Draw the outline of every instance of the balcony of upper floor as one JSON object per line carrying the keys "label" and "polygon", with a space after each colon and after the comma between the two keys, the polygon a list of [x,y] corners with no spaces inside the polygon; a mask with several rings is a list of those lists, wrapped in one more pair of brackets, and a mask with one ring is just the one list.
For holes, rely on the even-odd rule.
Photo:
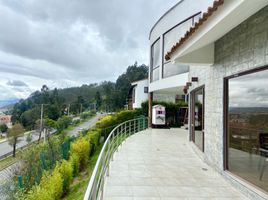
{"label": "balcony of upper floor", "polygon": [[193,0],[181,0],[174,6],[165,13],[156,23],[152,28],[150,32],[149,38],[150,42],[150,66],[149,81],[150,79],[149,90],[150,92],[159,91],[177,91],[177,93],[182,93],[183,86],[184,86],[188,79],[189,65],[183,65],[173,62],[165,60],[164,56],[170,49],[173,45],[189,28],[193,26],[195,22],[199,19],[203,11],[207,9],[207,7],[214,2],[211,0],[204,0],[201,2],[197,2]]}

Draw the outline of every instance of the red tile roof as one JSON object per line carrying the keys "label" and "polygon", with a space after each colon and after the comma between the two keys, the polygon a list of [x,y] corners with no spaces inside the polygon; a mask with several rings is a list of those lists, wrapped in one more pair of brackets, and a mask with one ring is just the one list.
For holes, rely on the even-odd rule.
{"label": "red tile roof", "polygon": [[208,8],[207,12],[203,13],[202,17],[199,18],[198,22],[195,23],[194,26],[189,29],[182,38],[180,38],[179,42],[178,42],[172,47],[170,51],[166,53],[165,58],[166,60],[170,60],[171,59],[171,55],[188,39],[192,36],[203,23],[220,7],[224,2],[224,0],[215,0],[213,4],[213,6]]}

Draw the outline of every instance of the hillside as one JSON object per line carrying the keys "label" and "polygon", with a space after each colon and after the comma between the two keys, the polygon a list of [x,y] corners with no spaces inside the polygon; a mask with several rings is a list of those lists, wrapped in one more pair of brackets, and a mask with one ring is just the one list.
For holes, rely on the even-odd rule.
{"label": "hillside", "polygon": [[145,64],[139,66],[135,63],[127,68],[126,72],[120,75],[115,82],[106,81],[87,85],[85,84],[79,87],[75,87],[60,89],[55,88],[51,89],[44,84],[40,91],[36,91],[30,95],[30,97],[15,104],[12,113],[12,123],[19,122],[29,129],[34,128],[36,122],[40,117],[41,104],[44,104],[44,116],[53,120],[56,120],[60,117],[68,112],[68,108],[70,113],[76,114],[87,109],[91,109],[95,107],[99,110],[115,111],[124,107],[127,97],[131,82],[143,79],[148,77],[148,68]]}

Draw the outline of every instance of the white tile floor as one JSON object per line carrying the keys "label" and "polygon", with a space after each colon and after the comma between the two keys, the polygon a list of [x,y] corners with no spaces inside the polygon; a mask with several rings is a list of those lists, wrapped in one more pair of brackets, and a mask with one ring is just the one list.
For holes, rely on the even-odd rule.
{"label": "white tile floor", "polygon": [[127,139],[119,149],[110,165],[110,175],[106,179],[104,196],[104,200],[180,200],[203,200],[207,199],[222,200],[232,199],[233,200],[246,200],[247,198],[225,181],[223,177],[213,170],[199,159],[192,149],[188,140],[188,136],[187,131],[180,129],[150,129],[136,134]]}

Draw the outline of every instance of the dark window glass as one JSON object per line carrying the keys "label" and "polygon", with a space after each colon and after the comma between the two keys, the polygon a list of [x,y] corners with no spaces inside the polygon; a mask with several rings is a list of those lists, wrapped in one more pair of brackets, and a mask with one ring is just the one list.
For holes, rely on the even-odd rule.
{"label": "dark window glass", "polygon": [[228,170],[237,175],[263,189],[264,190],[268,191],[268,85],[267,87],[268,79],[268,70],[264,70],[244,75],[229,79],[228,84],[229,89],[228,94],[228,119],[227,123],[228,141],[228,159],[227,166]]}
{"label": "dark window glass", "polygon": [[144,93],[148,93],[148,87],[144,87]]}
{"label": "dark window glass", "polygon": [[203,142],[204,132],[203,133],[204,121],[203,117],[204,115],[204,101],[203,103],[204,95],[204,89],[202,88],[194,92],[194,113],[193,125],[194,127],[194,141],[197,146],[198,146],[202,151],[204,146]]}
{"label": "dark window glass", "polygon": [[133,88],[132,95],[132,103],[135,103],[135,100],[136,88]]}

